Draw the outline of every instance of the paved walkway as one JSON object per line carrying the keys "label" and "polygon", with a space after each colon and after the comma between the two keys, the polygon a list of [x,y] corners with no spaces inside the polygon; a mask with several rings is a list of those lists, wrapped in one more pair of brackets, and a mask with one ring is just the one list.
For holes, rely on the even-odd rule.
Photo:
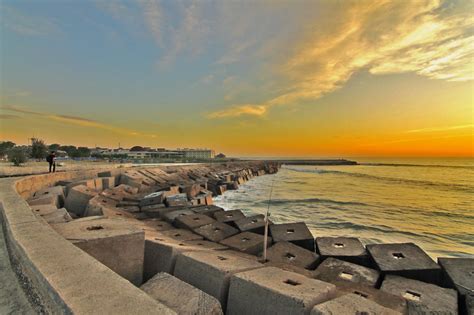
{"label": "paved walkway", "polygon": [[4,315],[11,314],[35,314],[35,313],[19,283],[18,279],[10,263],[9,256],[4,238],[3,227],[0,221],[0,295],[0,314]]}

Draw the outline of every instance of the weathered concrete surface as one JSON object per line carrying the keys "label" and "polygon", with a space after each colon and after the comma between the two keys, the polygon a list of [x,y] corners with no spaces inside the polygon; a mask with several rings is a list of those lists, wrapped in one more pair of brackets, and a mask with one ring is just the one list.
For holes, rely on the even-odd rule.
{"label": "weathered concrete surface", "polygon": [[218,222],[214,222],[214,223],[202,226],[194,230],[194,232],[202,236],[207,240],[215,242],[219,242],[226,238],[230,237],[238,233],[239,230],[224,223]]}
{"label": "weathered concrete surface", "polygon": [[377,266],[379,270],[386,274],[391,274],[433,283],[439,283],[440,273],[441,268],[419,247],[413,243],[396,243],[394,244],[377,244],[367,245],[367,249],[371,257]]}
{"label": "weathered concrete surface", "polygon": [[79,216],[83,216],[84,213],[88,204],[89,200],[96,196],[98,192],[84,185],[79,185],[71,188],[66,198],[65,204],[65,208],[69,211]]}
{"label": "weathered concrete surface", "polygon": [[305,277],[299,274],[290,272],[273,267],[266,267],[260,269],[237,273],[231,277],[226,314],[308,314],[315,304],[324,302],[336,296],[336,287],[332,284]]}
{"label": "weathered concrete surface", "polygon": [[298,223],[277,224],[273,224],[269,226],[270,235],[273,237],[274,242],[287,241],[307,249],[311,251],[315,251],[314,243],[314,239],[311,233],[308,228],[304,222],[296,222]]}
{"label": "weathered concrete surface", "polygon": [[419,309],[424,312],[438,314],[458,314],[458,304],[456,291],[452,289],[442,288],[438,286],[420,281],[405,278],[397,276],[387,275],[380,289],[395,295],[401,296],[414,305],[412,305],[413,310]]}
{"label": "weathered concrete surface", "polygon": [[214,315],[218,315],[223,314],[221,306],[217,299],[167,273],[162,272],[157,274],[143,285],[140,288],[156,300],[168,306],[179,314]]}
{"label": "weathered concrete surface", "polygon": [[59,223],[65,223],[71,221],[72,221],[72,219],[70,215],[66,210],[65,208],[60,208],[62,209],[56,209],[56,211],[46,214],[40,215],[46,222],[50,224]]}
{"label": "weathered concrete surface", "polygon": [[322,260],[328,257],[333,257],[338,259],[347,261],[359,264],[368,265],[368,254],[365,248],[358,238],[350,237],[317,237],[315,241],[318,253],[322,256]]}
{"label": "weathered concrete surface", "polygon": [[182,216],[178,216],[175,220],[174,223],[176,227],[186,229],[192,230],[201,226],[213,223],[215,220],[210,217],[203,214],[196,214],[195,213],[191,214]]}
{"label": "weathered concrete surface", "polygon": [[375,287],[379,278],[379,272],[373,269],[362,266],[337,259],[333,258],[328,258],[322,263],[321,263],[315,271],[315,277],[321,280],[330,282],[339,281],[348,281],[361,284],[370,286]]}
{"label": "weathered concrete surface", "polygon": [[182,216],[184,216],[194,214],[194,212],[189,209],[184,209],[180,210],[174,210],[176,211],[165,212],[162,216],[163,219],[170,223],[173,223],[177,217]]}
{"label": "weathered concrete surface", "polygon": [[142,281],[144,254],[144,232],[124,220],[116,219],[99,219],[92,221],[72,222],[60,224],[54,224],[53,228],[66,239],[71,241],[75,245],[126,279],[136,285],[140,285]]}
{"label": "weathered concrete surface", "polygon": [[219,300],[224,310],[226,305],[230,279],[231,275],[239,272],[262,267],[263,265],[257,262],[232,253],[229,251],[221,251],[217,252],[187,252],[178,256],[176,263],[174,274],[176,277],[213,296]]}
{"label": "weathered concrete surface", "polygon": [[[239,234],[235,235],[223,240],[220,243],[233,249],[247,254],[253,255],[257,255],[263,251],[264,240],[264,236],[262,235],[250,232],[244,232]],[[272,244],[272,238],[268,237],[267,247]]]}
{"label": "weathered concrete surface", "polygon": [[35,198],[48,195],[54,195],[58,196],[59,206],[63,206],[64,205],[65,197],[65,187],[63,186],[56,186],[52,187],[47,187],[35,192],[33,198]]}
{"label": "weathered concrete surface", "polygon": [[214,213],[214,218],[219,222],[231,224],[233,225],[233,222],[241,219],[245,218],[245,216],[242,212],[241,210],[229,210],[227,211]]}
{"label": "weathered concrete surface", "polygon": [[443,284],[449,287],[454,288],[462,295],[464,295],[470,292],[474,292],[474,258],[438,258],[438,262],[441,266],[443,271],[442,274]]}
{"label": "weathered concrete surface", "polygon": [[210,218],[214,218],[214,214],[217,212],[221,212],[225,210],[224,209],[220,207],[213,205],[207,205],[203,206],[199,206],[193,207],[191,208],[193,212],[206,215],[212,217]]}
{"label": "weathered concrete surface", "polygon": [[[237,220],[234,222],[236,227],[242,232],[251,232],[259,234],[264,234],[265,224],[265,216],[260,214],[261,215],[256,215],[249,217],[244,218]],[[269,221],[269,225],[273,223]]]}
{"label": "weathered concrete surface", "polygon": [[308,269],[314,269],[316,265],[319,260],[319,255],[313,252],[300,247],[289,242],[277,242],[271,247],[267,250],[267,262],[274,264],[286,264],[301,268]]}
{"label": "weathered concrete surface", "polygon": [[364,298],[359,295],[351,294],[347,294],[337,298],[323,303],[315,306],[311,311],[310,315],[324,315],[347,314],[381,315],[396,315],[400,313],[388,308],[386,308],[372,301],[368,300]]}

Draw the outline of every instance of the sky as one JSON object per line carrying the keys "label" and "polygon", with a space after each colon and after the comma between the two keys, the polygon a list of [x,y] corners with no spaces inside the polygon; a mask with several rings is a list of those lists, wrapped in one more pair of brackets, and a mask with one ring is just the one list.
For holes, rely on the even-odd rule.
{"label": "sky", "polygon": [[1,0],[0,8],[0,139],[25,144],[33,135],[51,143],[69,144],[93,147],[130,147],[136,145],[171,148],[211,148],[231,156],[342,157],[369,156],[435,156],[472,157],[474,152],[474,1],[379,0],[341,1],[323,0],[271,1],[257,0],[253,1],[87,0]]}

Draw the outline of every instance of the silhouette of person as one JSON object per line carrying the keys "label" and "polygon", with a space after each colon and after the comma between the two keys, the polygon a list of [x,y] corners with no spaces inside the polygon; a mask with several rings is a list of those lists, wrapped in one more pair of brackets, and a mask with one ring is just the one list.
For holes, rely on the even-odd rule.
{"label": "silhouette of person", "polygon": [[55,151],[51,151],[51,152],[47,157],[46,159],[49,164],[49,172],[55,172],[56,164],[56,158]]}

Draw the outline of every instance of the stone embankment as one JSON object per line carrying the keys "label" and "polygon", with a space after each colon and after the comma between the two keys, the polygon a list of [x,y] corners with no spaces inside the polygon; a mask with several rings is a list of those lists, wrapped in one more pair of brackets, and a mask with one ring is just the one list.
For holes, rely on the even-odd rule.
{"label": "stone embankment", "polygon": [[273,162],[243,162],[225,164],[119,169],[105,171],[69,172],[1,181],[2,218],[11,259],[23,278],[28,279],[26,288],[35,298],[37,310],[54,313],[72,313],[243,314],[472,314],[472,300],[474,260],[466,258],[439,258],[437,265],[421,248],[412,243],[363,245],[356,237],[314,237],[304,222],[278,224],[270,223],[266,262],[262,260],[264,219],[262,215],[245,216],[240,210],[225,210],[212,204],[212,197],[238,187],[254,176],[277,173],[279,165]]}

